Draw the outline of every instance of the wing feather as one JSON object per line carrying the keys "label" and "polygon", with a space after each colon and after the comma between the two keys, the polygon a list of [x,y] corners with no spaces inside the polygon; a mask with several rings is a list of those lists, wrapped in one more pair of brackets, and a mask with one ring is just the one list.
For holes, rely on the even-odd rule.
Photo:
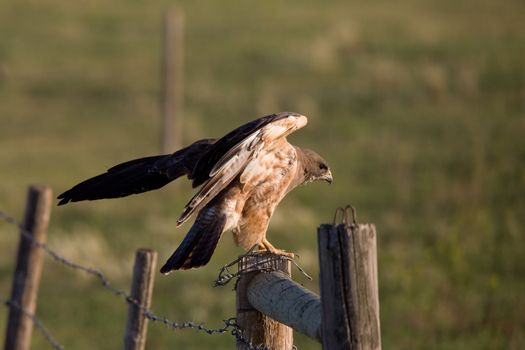
{"label": "wing feather", "polygon": [[238,165],[245,162],[250,155],[252,154],[254,149],[258,143],[260,135],[260,131],[258,130],[236,145],[229,150],[215,165],[210,172],[209,176],[212,177],[227,167]]}
{"label": "wing feather", "polygon": [[180,218],[178,219],[177,224],[179,226],[187,220],[194,212],[199,210],[205,206],[229,184],[243,169],[252,157],[256,147],[263,147],[263,143],[260,143],[259,132],[255,132],[244,141],[240,143],[230,151],[236,151],[228,153],[220,163],[218,169],[212,169],[212,176],[195,195],[186,206]]}
{"label": "wing feather", "polygon": [[201,185],[209,179],[211,171],[227,152],[252,134],[266,125],[285,118],[294,113],[283,112],[262,117],[238,127],[218,140],[210,150],[200,158],[193,171],[193,187],[197,187]]}
{"label": "wing feather", "polygon": [[198,160],[212,145],[216,141],[213,139],[202,139],[170,155],[151,156],[132,160],[114,166],[104,173],[83,181],[58,196],[59,205],[80,201],[123,197],[157,189],[184,175],[192,179],[192,172]]}

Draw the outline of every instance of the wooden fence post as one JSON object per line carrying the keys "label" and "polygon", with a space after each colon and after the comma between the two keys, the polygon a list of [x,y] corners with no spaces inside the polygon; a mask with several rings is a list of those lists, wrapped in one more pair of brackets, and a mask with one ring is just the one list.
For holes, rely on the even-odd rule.
{"label": "wooden fence post", "polygon": [[[237,310],[237,323],[242,331],[243,337],[251,342],[255,346],[264,344],[270,349],[291,350],[293,345],[293,332],[291,328],[274,320],[253,308],[248,299],[248,287],[253,278],[264,271],[278,271],[289,276],[291,275],[291,264],[289,260],[284,259],[280,256],[268,253],[245,256],[238,262],[238,270],[241,272],[238,280],[236,300]],[[249,347],[238,340],[237,345],[237,350],[245,350]]]}
{"label": "wooden fence post", "polygon": [[[146,308],[150,308],[152,296],[157,256],[155,251],[147,249],[138,249],[135,256],[135,261],[133,271],[133,278],[131,286],[131,298]],[[135,304],[131,302],[128,309],[128,318],[124,338],[124,350],[141,350],[145,349],[147,329],[147,319],[144,315],[142,310]]]}
{"label": "wooden fence post", "polygon": [[177,10],[169,10],[166,14],[164,20],[164,46],[162,75],[163,85],[162,115],[161,130],[161,151],[165,154],[173,153],[182,146],[182,122],[183,100],[183,40],[184,18],[183,14]]}
{"label": "wooden fence post", "polygon": [[[30,348],[33,325],[33,321],[22,312],[20,308],[34,315],[36,308],[38,291],[42,269],[43,253],[30,239],[21,234],[18,248],[16,269],[15,269],[10,300],[21,308],[11,307],[9,311],[4,350],[25,350]],[[21,231],[32,236],[34,240],[45,243],[50,216],[52,199],[52,190],[48,187],[30,186],[28,192],[26,209]]]}
{"label": "wooden fence post", "polygon": [[318,235],[320,266],[320,279],[322,311],[322,326],[323,350],[381,350],[377,272],[376,229],[374,225],[367,224],[350,226],[342,224],[337,226],[333,225],[321,225],[318,230]]}
{"label": "wooden fence post", "polygon": [[289,276],[279,272],[270,272],[266,273],[260,273],[252,278],[247,288],[248,301],[252,307],[275,320],[289,326],[315,340],[321,343],[321,304],[319,296],[315,294],[289,278]]}

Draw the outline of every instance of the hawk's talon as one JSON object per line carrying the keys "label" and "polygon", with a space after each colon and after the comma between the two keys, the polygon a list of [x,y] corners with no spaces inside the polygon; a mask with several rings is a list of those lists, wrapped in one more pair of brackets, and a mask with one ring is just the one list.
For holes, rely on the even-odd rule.
{"label": "hawk's talon", "polygon": [[287,257],[293,259],[295,256],[295,254],[291,252],[288,252],[284,250],[276,248],[265,238],[264,238],[260,244],[259,247],[263,249],[260,250],[265,250],[273,254],[274,254]]}

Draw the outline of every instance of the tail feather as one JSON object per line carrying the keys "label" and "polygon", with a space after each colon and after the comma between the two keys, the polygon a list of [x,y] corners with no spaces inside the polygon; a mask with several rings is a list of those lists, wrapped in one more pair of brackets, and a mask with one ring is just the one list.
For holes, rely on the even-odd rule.
{"label": "tail feather", "polygon": [[201,210],[195,222],[181,244],[171,256],[160,270],[162,273],[166,274],[174,270],[194,268],[205,265],[209,262],[224,229],[226,221],[226,216],[220,212],[218,208],[214,207],[206,207]]}

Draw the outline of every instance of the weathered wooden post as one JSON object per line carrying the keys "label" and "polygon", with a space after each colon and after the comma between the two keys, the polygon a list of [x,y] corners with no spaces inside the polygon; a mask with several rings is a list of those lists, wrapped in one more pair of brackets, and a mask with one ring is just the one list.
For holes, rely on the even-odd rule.
{"label": "weathered wooden post", "polygon": [[164,20],[164,47],[162,76],[163,82],[163,91],[161,133],[161,151],[166,154],[174,152],[182,146],[182,122],[183,100],[183,40],[184,18],[182,12],[175,10],[169,10],[166,14]]}
{"label": "weathered wooden post", "polygon": [[279,322],[289,326],[294,330],[300,332],[321,343],[321,304],[319,296],[308,290],[299,284],[290,279],[289,276],[279,272],[262,272],[253,277],[247,288],[248,301],[252,307]]}
{"label": "weathered wooden post", "polygon": [[[140,305],[146,308],[150,308],[153,291],[154,280],[157,257],[157,252],[147,249],[138,249],[135,256],[135,261],[133,271],[133,278],[131,286],[131,298]],[[145,349],[148,319],[145,316],[141,308],[133,302],[129,302],[128,317],[124,338],[124,350],[141,350]]]}
{"label": "weathered wooden post", "polygon": [[322,326],[323,350],[381,350],[377,269],[376,232],[374,225],[367,224],[351,225],[344,224],[336,225],[320,225],[318,235],[320,266],[320,279],[322,311]]}
{"label": "weathered wooden post", "polygon": [[[251,342],[255,346],[263,344],[270,349],[291,350],[293,345],[293,332],[291,328],[274,320],[268,316],[260,312],[253,307],[249,301],[248,296],[248,287],[254,278],[265,271],[274,271],[289,277],[291,274],[291,265],[290,261],[280,256],[269,253],[262,253],[264,254],[248,255],[243,257],[238,264],[238,269],[240,273],[237,285],[237,296],[236,300],[237,310],[237,323],[242,331],[243,337]],[[237,345],[237,350],[245,350],[249,347],[238,340]]]}
{"label": "weathered wooden post", "polygon": [[52,198],[52,191],[49,187],[31,186],[28,191],[26,210],[22,225],[20,239],[18,248],[16,269],[15,269],[10,300],[20,307],[11,307],[9,311],[4,350],[25,350],[30,348],[33,325],[33,321],[24,314],[23,310],[31,314],[35,313],[37,302],[37,297],[42,270],[43,252],[24,234],[29,234],[35,241],[46,243],[47,229],[50,218]]}

